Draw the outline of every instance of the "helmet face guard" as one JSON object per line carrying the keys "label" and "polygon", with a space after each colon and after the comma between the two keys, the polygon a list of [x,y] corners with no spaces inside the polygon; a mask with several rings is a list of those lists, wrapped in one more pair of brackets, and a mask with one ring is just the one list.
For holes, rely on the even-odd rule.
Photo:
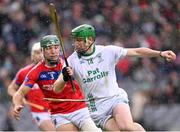
{"label": "helmet face guard", "polygon": [[[75,28],[71,31],[71,34],[74,39],[80,38],[83,39],[83,40],[85,43],[86,44],[88,38],[91,37],[95,40],[96,34],[95,35],[95,30],[93,26],[86,24],[82,24],[84,25],[81,25]],[[78,50],[75,49],[78,53],[83,55],[84,53],[85,55],[86,51],[93,45],[91,45],[89,46],[83,50],[84,49]]]}
{"label": "helmet face guard", "polygon": [[[44,36],[40,41],[41,48],[45,48],[52,45],[60,45],[60,42],[57,36],[55,35],[46,35],[48,36]],[[44,56],[44,57],[49,63],[49,64],[53,66],[57,64],[59,59],[59,58],[56,60],[49,59]]]}

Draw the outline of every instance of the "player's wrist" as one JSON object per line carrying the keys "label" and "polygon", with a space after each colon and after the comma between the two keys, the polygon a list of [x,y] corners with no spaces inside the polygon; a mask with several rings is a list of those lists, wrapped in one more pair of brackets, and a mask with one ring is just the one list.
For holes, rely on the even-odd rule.
{"label": "player's wrist", "polygon": [[163,58],[162,51],[160,51],[159,54],[159,56]]}

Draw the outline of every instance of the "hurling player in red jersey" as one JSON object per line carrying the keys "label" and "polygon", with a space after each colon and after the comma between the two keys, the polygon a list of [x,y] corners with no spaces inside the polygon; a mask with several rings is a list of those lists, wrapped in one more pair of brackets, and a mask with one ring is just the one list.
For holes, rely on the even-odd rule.
{"label": "hurling player in red jersey", "polygon": [[[74,80],[73,82],[74,84],[77,92],[73,92],[70,82],[68,82],[63,91],[57,94],[53,91],[53,85],[56,80],[61,72],[64,62],[60,57],[60,42],[56,35],[48,35],[44,37],[43,37],[40,42],[42,49],[42,50],[44,57],[44,61],[41,62],[36,65],[28,74],[24,82],[21,86],[20,88],[13,97],[14,109],[14,118],[19,119],[21,109],[23,108],[23,97],[28,93],[35,83],[37,83],[42,90],[46,98],[50,98],[73,99],[84,99],[84,96],[81,91],[80,88]],[[76,131],[80,130],[85,131],[101,131],[100,129],[96,127],[95,123],[92,120],[85,102],[74,102],[70,101],[68,102],[49,102],[49,106],[51,115],[51,118],[55,125],[57,131]]]}
{"label": "hurling player in red jersey", "polygon": [[[35,84],[29,92],[26,97],[27,101],[24,98],[24,103],[29,105],[31,109],[31,113],[33,118],[41,131],[50,131],[55,130],[55,127],[52,122],[50,116],[49,112],[47,112],[47,111],[49,107],[48,102],[47,102],[43,100],[44,96],[41,90],[37,84]],[[13,96],[19,88],[20,86],[23,82],[27,74],[37,63],[43,59],[43,55],[41,51],[40,43],[38,42],[33,45],[31,51],[31,59],[33,63],[22,68],[18,71],[15,77],[11,83],[8,88],[8,93],[12,98]],[[34,104],[40,107],[36,107],[32,104]]]}

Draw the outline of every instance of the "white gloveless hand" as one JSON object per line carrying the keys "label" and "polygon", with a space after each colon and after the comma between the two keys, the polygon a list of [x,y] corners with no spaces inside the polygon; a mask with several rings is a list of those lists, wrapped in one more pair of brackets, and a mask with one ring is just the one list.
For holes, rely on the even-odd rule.
{"label": "white gloveless hand", "polygon": [[161,52],[161,56],[165,58],[168,62],[171,62],[175,60],[176,59],[176,55],[173,51],[169,50],[167,51],[165,51]]}
{"label": "white gloveless hand", "polygon": [[20,105],[15,105],[13,111],[13,115],[16,120],[19,120],[20,118],[20,113],[24,106]]}
{"label": "white gloveless hand", "polygon": [[70,77],[71,75],[72,77],[73,73],[72,67],[67,67],[67,71]]}

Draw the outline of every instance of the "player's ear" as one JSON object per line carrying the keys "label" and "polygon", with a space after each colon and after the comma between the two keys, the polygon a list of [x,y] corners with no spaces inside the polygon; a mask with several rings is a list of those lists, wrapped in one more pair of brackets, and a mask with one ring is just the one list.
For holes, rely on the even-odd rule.
{"label": "player's ear", "polygon": [[89,37],[88,39],[88,43],[92,44],[94,41],[93,37]]}
{"label": "player's ear", "polygon": [[42,53],[43,49],[41,46],[41,51]]}

